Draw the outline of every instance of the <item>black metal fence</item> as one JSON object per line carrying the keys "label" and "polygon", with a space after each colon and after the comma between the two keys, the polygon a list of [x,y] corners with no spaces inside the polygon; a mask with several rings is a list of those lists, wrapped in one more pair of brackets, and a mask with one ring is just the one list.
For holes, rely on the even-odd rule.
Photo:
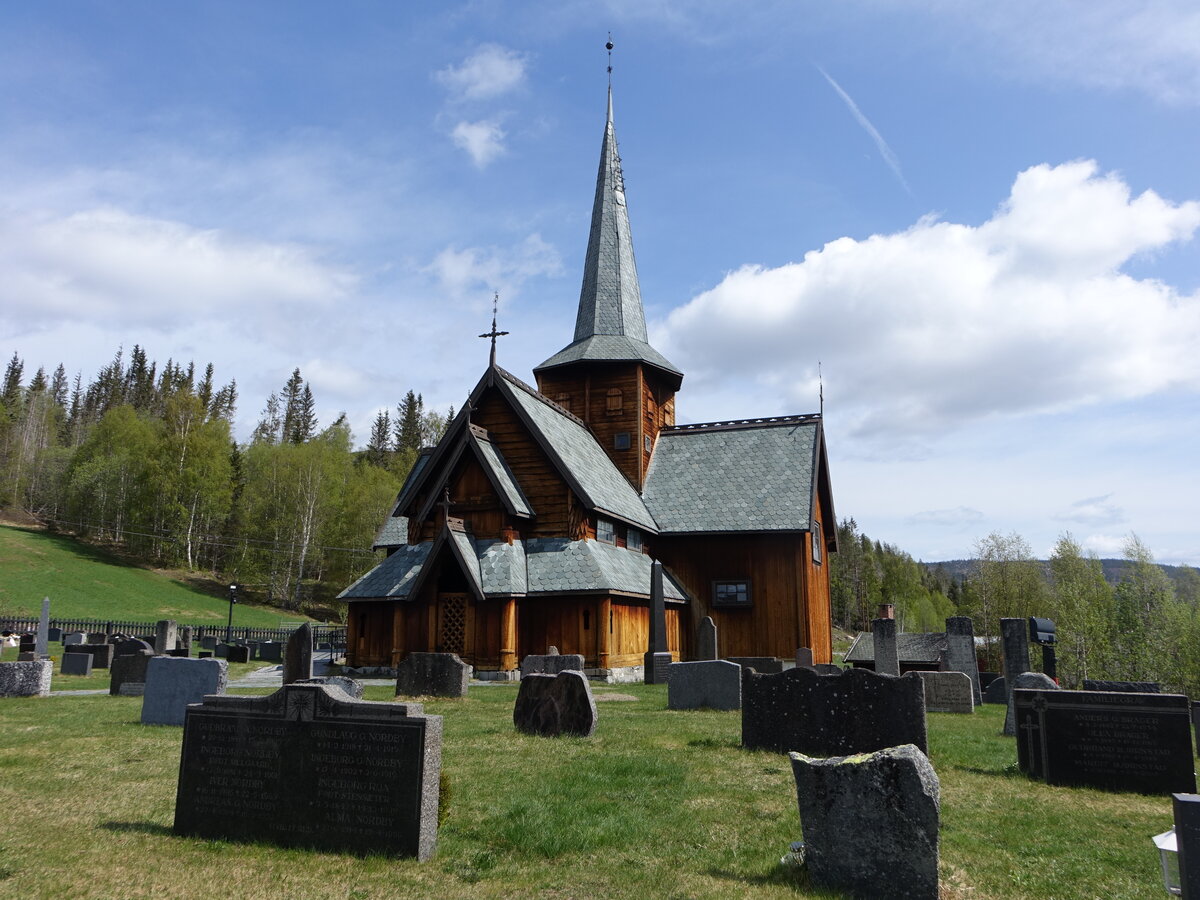
{"label": "black metal fence", "polygon": [[[64,633],[74,631],[113,634],[119,633],[134,636],[152,636],[155,631],[156,621],[123,621],[77,618],[68,619],[51,618],[48,626],[60,628]],[[234,627],[229,631],[231,638],[258,641],[276,641],[285,642],[299,625],[283,628]],[[323,625],[312,625],[314,644],[330,644],[335,647],[345,647],[345,626]],[[39,622],[38,617],[0,617],[0,632],[31,633],[36,632]],[[177,627],[192,627],[193,641],[209,635],[225,639],[227,628],[223,625],[208,624],[200,625],[177,622]]]}

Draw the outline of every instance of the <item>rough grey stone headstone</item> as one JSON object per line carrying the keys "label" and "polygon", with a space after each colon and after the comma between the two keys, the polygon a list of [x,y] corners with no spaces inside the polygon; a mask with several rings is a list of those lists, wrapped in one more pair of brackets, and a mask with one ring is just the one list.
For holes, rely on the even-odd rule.
{"label": "rough grey stone headstone", "polygon": [[896,620],[889,618],[873,620],[872,627],[874,662],[874,671],[879,674],[900,676],[896,627]]}
{"label": "rough grey stone headstone", "polygon": [[707,708],[722,710],[741,709],[741,667],[734,663],[723,660],[703,660],[699,661],[673,663],[668,669],[667,675],[668,691],[668,708],[677,710]]}
{"label": "rough grey stone headstone", "polygon": [[704,616],[697,627],[696,642],[696,659],[701,661],[719,660],[717,628],[711,616]]}
{"label": "rough grey stone headstone", "polygon": [[288,640],[283,668],[283,684],[287,685],[296,682],[313,678],[313,639],[312,630],[309,624],[305,623],[295,630]]}
{"label": "rough grey stone headstone", "polygon": [[25,661],[0,663],[0,697],[48,696],[50,692],[53,664],[50,660]]}
{"label": "rough grey stone headstone", "polygon": [[814,758],[791,752],[804,844],[804,858],[813,886],[845,892],[854,897],[879,900],[938,900],[940,783],[927,757],[914,745],[906,744],[855,757]]}
{"label": "rough grey stone headstone", "polygon": [[971,679],[975,705],[983,703],[979,676],[978,661],[976,653],[972,618],[966,616],[954,616],[946,619],[947,644],[945,654],[945,670],[965,673]]}
{"label": "rough grey stone headstone", "polygon": [[186,651],[183,655],[190,655],[193,641],[193,630],[192,626],[182,626],[179,630],[179,634],[176,648]]}
{"label": "rough grey stone headstone", "polygon": [[782,752],[797,751],[814,756],[837,756],[869,752],[910,742],[923,750],[927,745],[923,682],[914,672],[901,677],[881,675],[866,669],[848,669],[835,676],[825,676],[806,668],[793,668],[777,674],[764,675],[742,668],[742,746]]}
{"label": "rough grey stone headstone", "polygon": [[396,696],[431,696],[461,698],[467,696],[471,667],[463,662],[455,653],[410,652],[397,667]]}
{"label": "rough grey stone headstone", "polygon": [[589,736],[594,732],[598,716],[588,680],[581,671],[567,670],[553,676],[533,674],[522,678],[513,713],[514,726],[522,732],[546,736],[570,735]]}
{"label": "rough grey stone headstone", "polygon": [[175,620],[159,620],[156,624],[155,628],[153,648],[156,655],[166,655],[168,651],[176,648],[177,638],[177,626]]}
{"label": "rough grey stone headstone", "polygon": [[85,643],[87,635],[85,633],[76,631],[63,634],[62,639],[63,646],[71,646]]}
{"label": "rough grey stone headstone", "polygon": [[206,696],[226,693],[228,666],[227,661],[214,659],[194,659],[179,657],[152,657],[149,662],[144,690],[141,718],[142,724],[183,725],[188,704],[202,702]]}
{"label": "rough grey stone headstone", "polygon": [[814,664],[813,659],[813,654],[811,648],[805,647],[797,648],[796,655],[796,667],[813,668]]}
{"label": "rough grey stone headstone", "polygon": [[36,634],[35,651],[40,659],[48,654],[49,630],[50,599],[46,596],[42,602],[41,612],[38,626]]}
{"label": "rough grey stone headstone", "polygon": [[364,685],[355,679],[341,676],[320,676],[304,681],[294,683],[297,684],[322,684],[342,690],[352,699],[362,699],[364,691]]}
{"label": "rough grey stone headstone", "polygon": [[735,663],[745,668],[751,668],[761,674],[776,674],[784,670],[782,661],[773,657],[726,657],[727,661]]}
{"label": "rough grey stone headstone", "polygon": [[522,678],[532,674],[542,674],[553,675],[566,670],[582,671],[584,667],[584,657],[579,654],[561,654],[557,653],[542,655],[528,655],[522,660],[520,668]]}
{"label": "rough grey stone headstone", "polygon": [[86,676],[92,674],[93,660],[92,654],[67,652],[63,654],[60,669],[60,674]]}
{"label": "rough grey stone headstone", "polygon": [[1020,689],[1039,690],[1060,690],[1059,686],[1050,678],[1042,673],[1030,672],[1025,672],[1018,675],[1012,683],[1012,687],[1008,692],[1006,716],[1002,734],[1009,736],[1016,736],[1016,720],[1012,690]]}
{"label": "rough grey stone headstone", "polygon": [[1029,654],[1028,620],[1021,618],[1002,618],[1000,622],[1003,651],[1003,674],[1006,686],[1005,702],[1007,702],[1016,677],[1031,670]]}
{"label": "rough grey stone headstone", "polygon": [[557,656],[561,654],[557,646],[551,645],[547,648],[547,653],[544,655],[553,656]]}
{"label": "rough grey stone headstone", "polygon": [[917,675],[923,680],[926,712],[968,713],[974,713],[974,690],[969,676],[963,672],[953,671],[938,672],[920,671]]}
{"label": "rough grey stone headstone", "polygon": [[1003,704],[1007,703],[1008,691],[1006,681],[1002,675],[990,681],[983,693],[983,702],[989,704]]}
{"label": "rough grey stone headstone", "polygon": [[153,650],[147,649],[123,655],[116,656],[110,667],[110,696],[122,695],[122,686],[129,684],[144,684],[149,661],[155,656]]}

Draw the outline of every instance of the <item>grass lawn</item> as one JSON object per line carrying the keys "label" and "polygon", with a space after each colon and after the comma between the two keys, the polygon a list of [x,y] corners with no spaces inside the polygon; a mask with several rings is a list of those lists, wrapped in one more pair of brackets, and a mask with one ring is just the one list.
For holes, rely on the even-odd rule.
{"label": "grass lawn", "polygon": [[[51,618],[92,618],[101,620],[154,621],[170,618],[186,624],[223,625],[227,621],[229,606],[227,596],[212,596],[178,579],[127,563],[101,549],[58,534],[0,525],[0,610],[11,615],[39,616],[43,597],[51,597]],[[234,626],[276,628],[283,618],[290,622],[305,620],[303,615],[238,601],[234,614]]]}
{"label": "grass lawn", "polygon": [[[443,763],[451,791],[436,857],[425,863],[175,837],[171,832],[182,729],[140,726],[138,698],[95,696],[0,700],[0,897],[177,897],[219,894],[241,898],[290,897],[356,899],[396,897],[820,897],[777,866],[790,841],[801,837],[792,776],[786,756],[739,749],[740,717],[737,712],[667,711],[665,686],[596,686],[596,692],[635,695],[637,702],[600,702],[597,734],[589,739],[547,739],[517,734],[510,720],[516,685],[474,686],[466,700],[427,702],[426,712],[444,715]],[[1151,835],[1170,827],[1170,798],[1048,787],[1018,775],[1013,741],[999,736],[1004,708],[987,705],[973,716],[930,715],[930,755],[942,788],[942,881],[944,898],[1154,898],[1162,892]],[[391,688],[370,687],[366,699],[391,700]]]}

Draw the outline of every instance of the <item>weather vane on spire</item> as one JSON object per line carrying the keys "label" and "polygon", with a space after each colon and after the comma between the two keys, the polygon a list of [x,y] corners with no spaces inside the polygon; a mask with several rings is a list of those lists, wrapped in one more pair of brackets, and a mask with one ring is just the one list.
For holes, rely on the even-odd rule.
{"label": "weather vane on spire", "polygon": [[612,61],[612,51],[614,46],[611,31],[608,34],[608,39],[605,46],[607,51],[608,57],[607,73],[608,73],[609,86],[611,89]]}
{"label": "weather vane on spire", "polygon": [[491,331],[478,336],[481,338],[490,338],[491,342],[490,357],[490,365],[494,367],[496,363],[496,338],[500,336],[505,336],[510,333],[506,331],[497,331],[498,292],[495,292],[493,302],[493,315]]}
{"label": "weather vane on spire", "polygon": [[822,417],[823,417],[823,407],[824,403],[823,394],[823,381],[821,360],[818,360],[818,371],[819,393],[819,410]]}

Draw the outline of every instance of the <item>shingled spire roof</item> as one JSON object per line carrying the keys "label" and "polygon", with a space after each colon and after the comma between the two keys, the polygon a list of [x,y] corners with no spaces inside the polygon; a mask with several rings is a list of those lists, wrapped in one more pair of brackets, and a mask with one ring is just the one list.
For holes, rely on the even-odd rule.
{"label": "shingled spire roof", "polygon": [[612,90],[609,86],[608,106],[589,237],[573,342],[537,367],[534,372],[581,361],[643,361],[681,378],[683,374],[647,343],[647,332],[636,267],[619,154],[613,121]]}

